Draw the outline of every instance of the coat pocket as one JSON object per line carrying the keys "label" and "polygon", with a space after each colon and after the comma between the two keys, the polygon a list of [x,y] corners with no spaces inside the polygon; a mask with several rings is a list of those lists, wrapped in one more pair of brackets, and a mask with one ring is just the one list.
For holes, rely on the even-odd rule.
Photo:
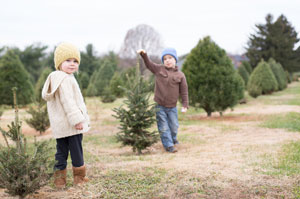
{"label": "coat pocket", "polygon": [[172,79],[174,83],[181,83],[181,78],[177,76],[174,76]]}

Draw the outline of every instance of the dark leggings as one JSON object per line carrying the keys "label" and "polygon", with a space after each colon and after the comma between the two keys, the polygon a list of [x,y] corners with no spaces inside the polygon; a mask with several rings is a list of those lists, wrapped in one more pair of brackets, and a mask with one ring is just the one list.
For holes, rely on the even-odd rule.
{"label": "dark leggings", "polygon": [[67,166],[67,161],[69,152],[69,150],[71,155],[72,165],[75,167],[79,167],[84,165],[83,154],[82,145],[82,141],[83,135],[81,134],[71,136],[63,138],[57,139],[56,140],[56,147],[57,151],[55,155],[56,162],[55,167],[56,170],[64,170]]}

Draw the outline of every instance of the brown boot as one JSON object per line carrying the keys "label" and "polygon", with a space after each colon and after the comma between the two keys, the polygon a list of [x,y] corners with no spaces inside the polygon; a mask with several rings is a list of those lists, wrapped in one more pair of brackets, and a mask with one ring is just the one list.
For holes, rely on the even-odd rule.
{"label": "brown boot", "polygon": [[86,168],[84,165],[80,167],[73,167],[73,173],[74,181],[74,185],[78,185],[82,184],[86,182],[88,182],[88,178],[84,177],[86,176]]}
{"label": "brown boot", "polygon": [[57,188],[62,189],[60,188],[65,188],[66,184],[67,170],[68,169],[63,169],[65,170],[56,170],[54,174],[54,183],[56,187]]}

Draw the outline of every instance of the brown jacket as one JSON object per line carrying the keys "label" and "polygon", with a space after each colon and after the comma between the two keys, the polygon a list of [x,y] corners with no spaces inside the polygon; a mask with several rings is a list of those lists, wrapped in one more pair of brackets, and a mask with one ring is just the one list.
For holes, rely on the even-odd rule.
{"label": "brown jacket", "polygon": [[172,107],[176,107],[177,101],[180,95],[183,107],[188,107],[188,88],[185,76],[181,71],[179,71],[177,66],[174,68],[168,68],[161,64],[154,63],[148,58],[147,54],[142,53],[141,55],[144,61],[146,66],[155,76],[155,92],[154,101],[158,103],[159,105],[171,108]]}

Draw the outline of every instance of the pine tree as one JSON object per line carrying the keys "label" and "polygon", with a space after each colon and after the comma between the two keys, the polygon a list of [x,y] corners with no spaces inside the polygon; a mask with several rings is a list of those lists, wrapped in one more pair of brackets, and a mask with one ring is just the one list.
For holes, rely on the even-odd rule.
{"label": "pine tree", "polygon": [[109,85],[111,93],[117,97],[122,97],[124,94],[124,90],[120,88],[120,86],[124,86],[124,82],[122,81],[120,73],[116,71],[113,76],[110,82],[110,85]]}
{"label": "pine tree", "polygon": [[99,67],[100,69],[101,61],[97,56],[96,58],[96,53],[92,44],[88,44],[85,49],[85,52],[81,52],[81,62],[79,68],[79,70],[83,73],[87,73],[89,77],[91,77],[94,71],[98,70]]}
{"label": "pine tree", "polygon": [[251,74],[253,70],[249,62],[247,61],[242,61],[241,65],[243,65],[247,71],[249,75]]}
{"label": "pine tree", "polygon": [[104,89],[108,86],[109,86],[110,81],[112,78],[115,71],[115,65],[107,60],[105,60],[101,66],[101,68],[93,73],[91,80],[87,89],[87,95],[90,96],[101,96],[103,93]]}
{"label": "pine tree", "polygon": [[[149,129],[156,121],[155,116],[156,108],[155,110],[155,105],[150,103],[150,93],[148,88],[148,84],[136,71],[136,78],[132,81],[128,81],[129,88],[123,88],[125,92],[125,98],[124,103],[125,107],[114,108],[113,111],[117,114],[113,116],[120,120],[120,131],[117,135],[117,140],[125,146],[127,145],[132,146],[133,151],[141,154],[143,150],[157,142],[159,138],[158,132],[154,131],[150,132]],[[137,71],[139,70],[139,64],[137,64]]]}
{"label": "pine tree", "polygon": [[[20,60],[24,66],[26,70],[29,74],[33,84],[35,84],[39,77],[41,73],[44,68],[44,66],[43,62],[46,57],[46,51],[48,47],[43,45],[39,43],[35,43],[37,44],[30,45],[28,46],[22,51],[16,48],[14,48],[14,52],[19,56]],[[53,63],[53,58],[52,61]]]}
{"label": "pine tree", "polygon": [[261,61],[251,74],[248,82],[247,89],[249,93],[252,97],[256,97],[263,94],[270,94],[278,89],[278,84],[274,75],[269,65],[269,64],[262,60]]}
{"label": "pine tree", "polygon": [[289,72],[287,71],[285,71],[286,75],[287,83],[291,83],[292,82],[292,78]]}
{"label": "pine tree", "polygon": [[25,69],[17,55],[16,56],[12,50],[9,50],[1,57],[0,62],[0,104],[3,104],[12,105],[13,100],[11,95],[8,94],[11,90],[13,87],[17,87],[21,92],[18,92],[17,97],[19,104],[23,104],[21,105],[27,104],[33,101],[34,97],[34,91],[33,86],[30,80],[30,76],[26,70]]}
{"label": "pine tree", "polygon": [[269,14],[266,17],[266,24],[260,24],[256,25],[257,31],[256,33],[251,35],[248,42],[247,52],[246,54],[249,59],[251,64],[253,67],[257,66],[261,59],[268,60],[269,58],[273,58],[283,66],[284,70],[288,70],[289,72],[300,71],[300,48],[294,49],[299,41],[296,31],[284,15],[280,15],[274,23],[273,20],[273,16]]}
{"label": "pine tree", "polygon": [[89,82],[89,77],[87,73],[85,72],[79,72],[78,77],[78,82],[80,86],[80,87],[82,90],[87,89]]}
{"label": "pine tree", "polygon": [[31,116],[31,118],[25,120],[28,125],[33,128],[40,133],[41,136],[50,126],[50,123],[48,115],[47,106],[43,103],[38,103],[34,106],[30,106],[29,110],[27,110],[27,114],[28,112]]}
{"label": "pine tree", "polygon": [[249,78],[249,74],[244,65],[240,65],[238,68],[238,72],[241,77],[242,77],[244,81],[244,85],[248,85],[247,84]]}
{"label": "pine tree", "polygon": [[287,86],[287,82],[286,75],[281,65],[282,64],[276,63],[276,61],[272,58],[270,58],[268,62],[277,81],[278,85],[278,90],[282,90],[286,88]]}
{"label": "pine tree", "polygon": [[101,97],[101,101],[104,103],[111,103],[115,101],[116,100],[116,96],[112,94],[109,87],[106,87],[103,92],[102,96]]}
{"label": "pine tree", "polygon": [[230,59],[226,54],[224,50],[222,49],[208,37],[206,37],[202,40],[200,40],[196,47],[192,49],[191,53],[187,57],[182,69],[185,74],[188,83],[190,104],[194,106],[202,108],[206,111],[208,116],[211,116],[211,113],[216,111],[221,112],[230,107],[234,107],[239,101],[241,91],[236,90],[238,88],[243,90],[244,86],[243,81],[236,76],[237,74]]}
{"label": "pine tree", "polygon": [[[0,127],[0,130],[6,142],[7,147],[0,147],[0,188],[6,189],[6,192],[13,196],[18,196],[22,198],[26,197],[27,195],[35,192],[43,186],[47,184],[49,179],[53,175],[53,171],[54,161],[49,161],[51,150],[49,146],[49,142],[45,141],[41,142],[34,142],[33,146],[28,146],[26,139],[21,132],[21,123],[18,116],[18,110],[16,96],[16,89],[14,89],[14,99],[15,117],[15,121],[8,125],[9,130],[6,131]],[[7,142],[9,138],[16,144],[12,145]]]}

